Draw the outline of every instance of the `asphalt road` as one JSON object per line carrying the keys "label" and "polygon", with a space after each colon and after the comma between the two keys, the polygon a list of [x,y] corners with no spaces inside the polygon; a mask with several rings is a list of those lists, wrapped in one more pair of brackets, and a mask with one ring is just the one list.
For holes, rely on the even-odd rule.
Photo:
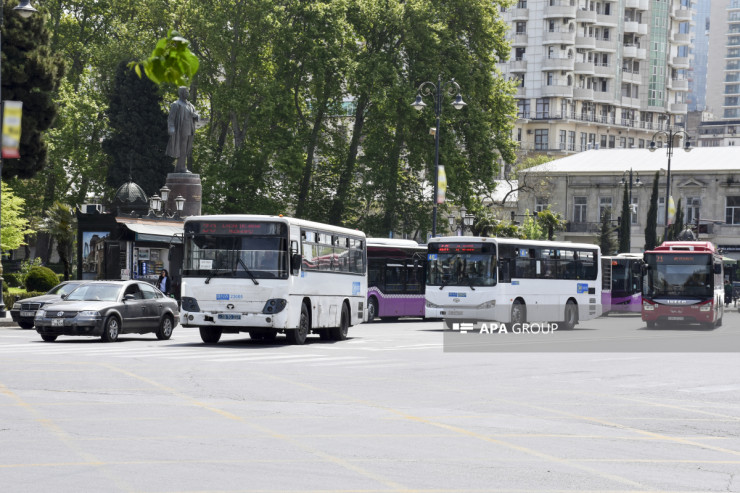
{"label": "asphalt road", "polygon": [[[497,347],[488,352],[444,351],[441,323],[413,321],[365,324],[351,328],[349,341],[322,343],[316,337],[303,347],[252,342],[247,335],[225,335],[217,346],[204,346],[195,330],[176,327],[172,340],[158,341],[152,336],[123,336],[119,343],[105,344],[96,339],[61,337],[54,343],[44,343],[34,331],[0,327],[0,484],[3,491],[18,492],[205,492],[411,492],[740,491],[740,356],[733,352],[629,352],[607,349],[622,340],[699,337],[721,339],[729,345],[740,330],[740,314],[728,312],[723,326],[711,332],[685,328],[648,332],[637,316],[616,316],[582,323],[576,331],[551,333],[543,346],[559,346],[559,351],[515,352]],[[602,344],[600,352],[568,352],[568,339]],[[518,346],[516,336],[508,334],[499,345]]]}

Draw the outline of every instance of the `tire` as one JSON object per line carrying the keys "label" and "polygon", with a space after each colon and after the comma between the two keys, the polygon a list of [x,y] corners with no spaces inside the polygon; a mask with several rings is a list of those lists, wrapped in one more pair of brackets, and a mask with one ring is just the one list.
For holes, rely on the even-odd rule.
{"label": "tire", "polygon": [[371,297],[368,302],[368,322],[373,322],[374,320],[378,315],[378,303],[376,298],[375,297]]}
{"label": "tire", "polygon": [[106,321],[104,325],[103,333],[101,338],[103,342],[117,342],[120,331],[120,322],[116,316],[109,316]]}
{"label": "tire", "polygon": [[222,330],[218,327],[201,327],[199,329],[202,341],[207,344],[215,344],[219,341],[222,334]]}
{"label": "tire", "polygon": [[340,326],[335,328],[330,329],[329,333],[332,340],[337,341],[343,341],[347,339],[348,331],[349,327],[350,317],[349,310],[346,304],[343,304],[341,313],[340,322]]}
{"label": "tire", "polygon": [[519,300],[515,300],[512,306],[511,311],[511,324],[512,328],[515,324],[522,324],[526,322],[526,305]]}
{"label": "tire", "polygon": [[41,337],[43,341],[48,342],[54,342],[57,338],[57,336],[55,335],[50,335],[42,334]]}
{"label": "tire", "polygon": [[573,330],[578,323],[578,308],[577,304],[573,300],[569,300],[566,304],[564,312],[564,319],[561,323],[563,328],[567,330]]}
{"label": "tire", "polygon": [[646,323],[648,328],[652,329],[657,327],[657,322],[655,321],[647,321]]}
{"label": "tire", "polygon": [[161,321],[158,329],[156,332],[156,336],[158,340],[166,340],[170,339],[173,331],[174,325],[173,318],[169,315],[165,315]]}
{"label": "tire", "polygon": [[35,325],[31,322],[25,322],[19,321],[18,324],[21,329],[32,329],[34,326]]}
{"label": "tire", "polygon": [[289,344],[298,345],[303,345],[305,342],[310,329],[310,319],[308,309],[305,304],[302,304],[299,325],[296,329],[286,330],[286,334]]}

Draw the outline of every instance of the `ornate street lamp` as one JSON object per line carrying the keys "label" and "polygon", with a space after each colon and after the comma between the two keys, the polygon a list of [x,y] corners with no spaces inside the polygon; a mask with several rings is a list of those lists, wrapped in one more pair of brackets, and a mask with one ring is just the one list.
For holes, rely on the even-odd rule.
{"label": "ornate street lamp", "polygon": [[683,148],[685,152],[690,152],[692,148],[691,147],[690,136],[684,130],[673,131],[670,129],[667,131],[659,131],[655,133],[651,139],[649,150],[650,152],[654,152],[658,148],[656,144],[656,137],[660,135],[665,137],[667,142],[667,155],[668,159],[666,181],[665,215],[665,228],[668,229],[668,205],[671,192],[671,158],[673,154],[674,142],[675,137],[684,137],[685,140]]}

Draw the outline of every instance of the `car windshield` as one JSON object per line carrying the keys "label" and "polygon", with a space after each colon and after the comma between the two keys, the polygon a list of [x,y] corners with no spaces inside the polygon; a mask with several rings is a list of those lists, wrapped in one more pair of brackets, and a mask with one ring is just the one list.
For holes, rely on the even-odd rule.
{"label": "car windshield", "polygon": [[69,294],[66,299],[68,301],[116,301],[122,288],[122,285],[110,284],[90,284],[80,286]]}
{"label": "car windshield", "polygon": [[64,284],[60,284],[51,290],[46,294],[57,295],[64,295],[68,294],[74,290],[82,284],[79,283],[68,283]]}

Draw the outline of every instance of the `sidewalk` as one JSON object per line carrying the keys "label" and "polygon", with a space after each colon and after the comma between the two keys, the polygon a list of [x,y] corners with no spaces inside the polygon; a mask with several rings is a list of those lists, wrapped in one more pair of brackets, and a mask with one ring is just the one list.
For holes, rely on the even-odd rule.
{"label": "sidewalk", "polygon": [[18,328],[18,327],[17,323],[12,320],[9,309],[6,310],[6,315],[4,318],[0,317],[0,328],[10,327],[14,327]]}

